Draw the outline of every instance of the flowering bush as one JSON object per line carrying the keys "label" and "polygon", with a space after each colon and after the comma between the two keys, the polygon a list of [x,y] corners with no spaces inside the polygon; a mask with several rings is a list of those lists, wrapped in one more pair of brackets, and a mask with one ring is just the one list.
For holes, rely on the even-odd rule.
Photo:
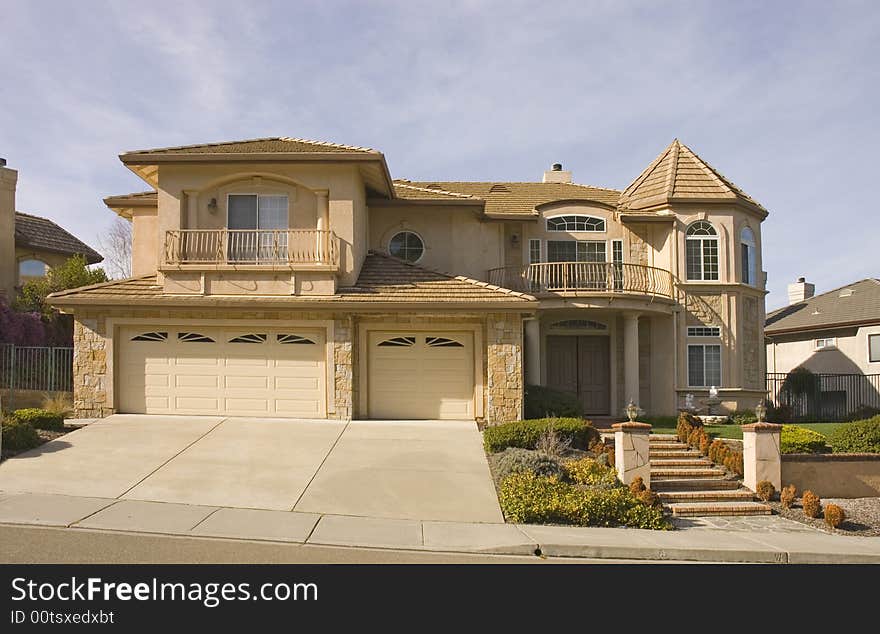
{"label": "flowering bush", "polygon": [[46,345],[46,337],[45,328],[39,313],[33,312],[19,312],[14,310],[4,301],[0,299],[0,343],[9,343],[24,346],[39,346]]}

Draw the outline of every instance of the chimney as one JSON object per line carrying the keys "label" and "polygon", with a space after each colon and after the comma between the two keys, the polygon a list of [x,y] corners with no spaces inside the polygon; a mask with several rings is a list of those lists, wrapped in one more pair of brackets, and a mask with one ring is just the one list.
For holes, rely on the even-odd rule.
{"label": "chimney", "polygon": [[543,177],[543,183],[572,183],[572,175],[571,171],[563,171],[561,163],[554,163],[549,171],[545,171]]}
{"label": "chimney", "polygon": [[0,297],[5,295],[8,300],[12,300],[17,277],[15,250],[15,199],[16,187],[18,172],[6,166],[6,159],[0,159]]}
{"label": "chimney", "polygon": [[788,285],[788,291],[789,303],[790,305],[798,303],[813,297],[815,293],[815,285],[806,282],[805,277],[799,277],[797,282]]}

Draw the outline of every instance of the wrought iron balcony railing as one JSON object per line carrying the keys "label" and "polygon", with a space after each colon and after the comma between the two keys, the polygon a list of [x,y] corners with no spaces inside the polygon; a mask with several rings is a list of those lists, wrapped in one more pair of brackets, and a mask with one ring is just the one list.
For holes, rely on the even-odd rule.
{"label": "wrought iron balcony railing", "polygon": [[555,292],[578,292],[627,293],[674,298],[675,289],[672,275],[669,271],[649,266],[623,263],[567,262],[548,262],[527,265],[523,267],[501,267],[488,270],[488,281],[492,284],[527,293]]}

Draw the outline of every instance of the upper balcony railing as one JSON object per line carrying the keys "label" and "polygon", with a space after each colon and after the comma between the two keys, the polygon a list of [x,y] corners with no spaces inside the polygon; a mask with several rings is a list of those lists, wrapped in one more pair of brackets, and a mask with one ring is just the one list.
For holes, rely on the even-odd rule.
{"label": "upper balcony railing", "polygon": [[185,229],[167,231],[165,238],[165,264],[170,266],[185,265],[233,265],[256,265],[317,267],[334,269],[339,267],[339,239],[332,231],[292,229],[278,230],[245,230],[219,229],[213,230]]}
{"label": "upper balcony railing", "polygon": [[524,267],[512,266],[489,269],[489,283],[513,290],[529,293],[589,292],[638,294],[674,298],[675,289],[672,274],[668,271],[650,266],[622,263],[567,262],[533,263]]}

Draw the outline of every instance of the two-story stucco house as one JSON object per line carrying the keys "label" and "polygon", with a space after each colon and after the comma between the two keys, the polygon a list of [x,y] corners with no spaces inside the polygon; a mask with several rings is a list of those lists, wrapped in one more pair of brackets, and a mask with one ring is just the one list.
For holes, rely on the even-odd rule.
{"label": "two-story stucco house", "polygon": [[76,316],[75,406],[81,416],[124,412],[251,415],[319,418],[474,419],[492,423],[521,417],[524,384],[545,385],[577,394],[590,417],[616,417],[630,398],[651,414],[673,414],[689,391],[699,397],[715,384],[727,409],[751,407],[764,395],[764,278],[761,267],[761,223],[768,212],[676,139],[624,191],[576,184],[559,164],[534,182],[416,182],[392,179],[383,155],[375,150],[285,137],[127,152],[120,160],[156,191],[110,197],[105,204],[133,222],[133,278],[56,294],[52,304]]}

